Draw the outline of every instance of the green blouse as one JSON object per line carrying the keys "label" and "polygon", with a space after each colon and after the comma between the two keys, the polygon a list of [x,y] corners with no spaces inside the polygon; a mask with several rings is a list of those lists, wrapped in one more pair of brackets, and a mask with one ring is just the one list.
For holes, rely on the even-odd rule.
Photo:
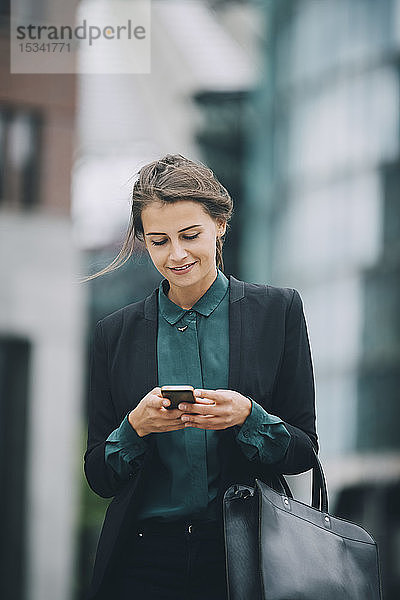
{"label": "green blouse", "polygon": [[[167,279],[161,282],[159,288],[159,311],[157,345],[158,371],[158,385],[191,385],[195,388],[212,389],[227,389],[229,366],[229,281],[219,269],[217,277],[203,296],[187,311],[171,301],[167,296],[169,285]],[[143,500],[137,514],[138,519],[156,518],[166,520],[188,517],[211,520],[217,514],[216,501],[220,471],[218,456],[219,431],[187,427],[177,431],[149,434],[155,438],[155,451],[152,457],[152,463],[143,474],[144,480]],[[257,458],[268,465],[282,459],[289,444],[290,436],[281,419],[267,412],[253,400],[251,413],[241,427],[236,427],[236,440],[249,460]],[[127,479],[135,462],[142,461],[149,447],[148,440],[149,436],[139,437],[130,425],[126,415],[119,428],[113,431],[107,439],[105,454],[106,461],[122,479]]]}

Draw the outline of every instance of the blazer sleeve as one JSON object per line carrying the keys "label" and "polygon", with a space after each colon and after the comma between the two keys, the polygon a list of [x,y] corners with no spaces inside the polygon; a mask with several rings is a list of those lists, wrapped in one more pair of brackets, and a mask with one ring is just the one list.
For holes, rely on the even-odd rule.
{"label": "blazer sleeve", "polygon": [[316,430],[315,399],[315,386],[311,352],[302,300],[297,290],[293,290],[293,294],[286,313],[284,348],[272,395],[272,413],[281,417],[290,435],[290,441],[284,458],[273,466],[278,473],[293,474],[304,472],[313,466],[314,462],[313,447],[318,452],[318,440]]}
{"label": "blazer sleeve", "polygon": [[90,359],[89,393],[88,412],[88,432],[87,447],[84,458],[84,471],[90,487],[99,496],[107,498],[116,495],[120,490],[137,477],[141,466],[133,464],[127,480],[123,481],[105,460],[105,450],[106,440],[110,433],[117,428],[119,424],[112,400],[109,382],[107,353],[101,320],[96,325],[92,343]]}

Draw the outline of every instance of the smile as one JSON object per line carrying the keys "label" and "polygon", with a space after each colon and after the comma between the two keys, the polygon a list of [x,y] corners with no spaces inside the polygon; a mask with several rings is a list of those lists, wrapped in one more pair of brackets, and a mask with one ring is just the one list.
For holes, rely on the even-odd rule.
{"label": "smile", "polygon": [[188,264],[181,267],[173,267],[175,268],[170,267],[170,271],[171,270],[175,272],[186,272],[191,269],[191,267],[196,263],[194,262],[189,264]]}

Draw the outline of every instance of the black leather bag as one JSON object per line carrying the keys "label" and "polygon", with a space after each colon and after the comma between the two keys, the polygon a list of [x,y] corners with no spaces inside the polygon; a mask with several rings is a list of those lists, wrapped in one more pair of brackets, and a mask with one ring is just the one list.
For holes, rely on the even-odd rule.
{"label": "black leather bag", "polygon": [[328,501],[325,477],[319,460],[316,454],[313,476],[312,507],[293,499],[289,486],[283,476],[277,476],[278,483],[274,482],[279,492],[256,478],[255,486],[233,485],[225,492],[223,505],[228,593],[229,600],[382,600],[377,545],[373,538],[360,526],[332,516],[328,513]]}

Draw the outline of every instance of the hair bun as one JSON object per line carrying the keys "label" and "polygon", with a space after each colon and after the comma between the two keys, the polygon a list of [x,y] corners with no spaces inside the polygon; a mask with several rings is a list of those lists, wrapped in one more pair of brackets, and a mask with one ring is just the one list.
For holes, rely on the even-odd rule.
{"label": "hair bun", "polygon": [[167,166],[164,162],[160,161],[158,161],[155,166],[155,170],[157,174],[164,172],[166,170]]}
{"label": "hair bun", "polygon": [[173,166],[178,167],[185,161],[181,160],[185,158],[180,155],[174,155],[168,154],[156,162],[155,168],[157,173],[161,173],[165,171],[168,166]]}

